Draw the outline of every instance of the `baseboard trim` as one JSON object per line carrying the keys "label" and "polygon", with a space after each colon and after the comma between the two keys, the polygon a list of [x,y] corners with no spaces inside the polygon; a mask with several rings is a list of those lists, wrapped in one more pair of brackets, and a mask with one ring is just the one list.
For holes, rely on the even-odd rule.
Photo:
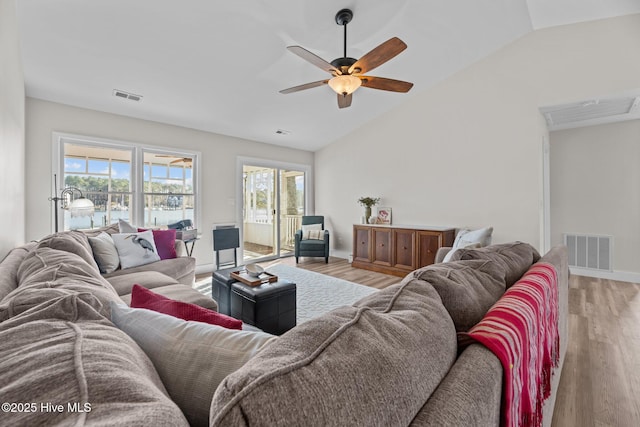
{"label": "baseboard trim", "polygon": [[636,283],[640,283],[640,273],[619,271],[603,271],[580,268],[574,267],[570,267],[570,272],[575,275],[605,279],[625,282]]}

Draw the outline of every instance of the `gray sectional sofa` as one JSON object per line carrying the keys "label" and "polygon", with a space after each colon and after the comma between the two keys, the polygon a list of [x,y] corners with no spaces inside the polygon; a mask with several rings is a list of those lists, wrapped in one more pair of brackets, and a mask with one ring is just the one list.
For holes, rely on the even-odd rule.
{"label": "gray sectional sofa", "polygon": [[[415,270],[396,285],[367,296],[351,306],[342,307],[299,325],[281,336],[271,339],[238,370],[226,376],[216,388],[200,381],[195,395],[211,395],[208,425],[403,426],[414,425],[499,426],[502,385],[502,367],[495,355],[478,343],[459,351],[456,334],[477,322],[508,287],[541,258],[528,244],[518,242],[458,251],[455,261]],[[74,236],[15,249],[0,265],[0,399],[5,402],[91,402],[90,412],[66,411],[55,413],[39,411],[0,413],[0,425],[85,424],[157,426],[184,425],[194,418],[167,393],[174,385],[163,383],[149,356],[136,343],[110,321],[110,304],[122,303],[120,284],[103,278],[88,255],[82,238]],[[554,373],[552,394],[545,404],[544,425],[550,425],[557,386],[567,344],[567,320],[568,274],[566,248],[557,246],[540,259],[555,266],[559,279],[561,364]],[[217,356],[211,348],[211,365],[201,364],[204,377]],[[188,364],[189,352],[183,352],[184,360],[174,363]]]}

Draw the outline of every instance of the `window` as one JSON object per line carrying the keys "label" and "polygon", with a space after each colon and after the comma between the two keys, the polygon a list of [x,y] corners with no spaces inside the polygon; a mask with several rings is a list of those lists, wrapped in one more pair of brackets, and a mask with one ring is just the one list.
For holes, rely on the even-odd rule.
{"label": "window", "polygon": [[58,167],[63,172],[58,174],[62,178],[59,191],[68,186],[76,187],[95,204],[95,214],[90,217],[71,217],[68,211],[63,211],[61,229],[91,229],[115,223],[121,218],[135,225],[147,227],[164,226],[187,218],[196,223],[197,196],[195,190],[196,186],[194,180],[198,154],[181,151],[174,151],[133,144],[124,144],[107,141],[72,137],[59,135],[58,140],[61,163]]}
{"label": "window", "polygon": [[143,190],[145,205],[144,225],[148,227],[166,225],[184,219],[194,220],[193,163],[193,157],[179,157],[168,155],[161,155],[145,151],[144,155]]}

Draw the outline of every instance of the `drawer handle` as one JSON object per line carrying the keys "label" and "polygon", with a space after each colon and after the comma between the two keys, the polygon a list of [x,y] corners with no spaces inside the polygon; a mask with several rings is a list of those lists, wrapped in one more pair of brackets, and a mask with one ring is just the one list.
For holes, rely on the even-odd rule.
{"label": "drawer handle", "polygon": [[409,249],[405,246],[405,247],[402,248],[405,250]]}
{"label": "drawer handle", "polygon": [[380,244],[380,247],[384,247],[384,244]]}

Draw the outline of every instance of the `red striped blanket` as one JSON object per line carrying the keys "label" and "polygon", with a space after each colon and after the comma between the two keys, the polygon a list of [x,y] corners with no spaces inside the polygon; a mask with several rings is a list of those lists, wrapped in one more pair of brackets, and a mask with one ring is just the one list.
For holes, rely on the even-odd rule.
{"label": "red striped blanket", "polygon": [[467,333],[460,333],[460,345],[468,345],[473,340],[480,342],[494,353],[502,363],[504,373],[502,407],[502,425],[507,427],[516,426],[540,426],[542,422],[542,411],[544,400],[550,395],[552,368],[558,366],[559,358],[558,313],[558,293],[557,274],[553,265],[546,263],[537,263],[515,284],[509,288],[496,304],[488,311],[484,318]]}

